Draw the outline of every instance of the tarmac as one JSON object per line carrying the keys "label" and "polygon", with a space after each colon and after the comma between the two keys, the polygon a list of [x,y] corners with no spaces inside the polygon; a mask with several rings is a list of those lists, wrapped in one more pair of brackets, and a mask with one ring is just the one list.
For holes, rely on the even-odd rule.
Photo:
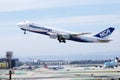
{"label": "tarmac", "polygon": [[[65,68],[64,69],[54,70],[47,69],[43,68],[38,68],[34,70],[14,70],[14,74],[12,74],[12,80],[120,80],[120,67],[107,69],[102,68],[88,67],[79,67],[65,66]],[[9,70],[0,70],[0,80],[5,80],[9,78],[9,73],[8,75]]]}

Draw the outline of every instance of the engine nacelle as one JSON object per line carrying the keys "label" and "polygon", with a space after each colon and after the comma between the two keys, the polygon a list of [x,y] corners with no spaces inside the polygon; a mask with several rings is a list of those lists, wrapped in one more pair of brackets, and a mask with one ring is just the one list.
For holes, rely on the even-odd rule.
{"label": "engine nacelle", "polygon": [[65,39],[69,39],[70,38],[70,34],[65,33],[61,33],[60,36]]}
{"label": "engine nacelle", "polygon": [[57,38],[57,34],[53,33],[49,33],[50,38],[55,39]]}

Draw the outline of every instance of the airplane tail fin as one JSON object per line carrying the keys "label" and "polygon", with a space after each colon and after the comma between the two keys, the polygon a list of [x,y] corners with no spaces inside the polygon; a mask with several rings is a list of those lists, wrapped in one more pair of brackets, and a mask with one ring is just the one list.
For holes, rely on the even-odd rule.
{"label": "airplane tail fin", "polygon": [[115,59],[116,64],[118,62],[119,64],[120,60],[117,56]]}
{"label": "airplane tail fin", "polygon": [[93,36],[100,38],[102,38],[106,39],[111,35],[115,28],[111,27],[108,28],[101,32]]}

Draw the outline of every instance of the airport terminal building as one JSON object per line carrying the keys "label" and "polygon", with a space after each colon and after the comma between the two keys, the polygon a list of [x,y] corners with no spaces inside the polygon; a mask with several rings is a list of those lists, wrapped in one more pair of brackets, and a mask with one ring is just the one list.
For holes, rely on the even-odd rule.
{"label": "airport terminal building", "polygon": [[[0,69],[6,69],[10,67],[9,63],[8,65],[8,60],[5,58],[0,58]],[[20,60],[17,58],[15,58],[11,60],[11,64],[13,64],[11,66],[12,68],[17,66],[17,62]]]}

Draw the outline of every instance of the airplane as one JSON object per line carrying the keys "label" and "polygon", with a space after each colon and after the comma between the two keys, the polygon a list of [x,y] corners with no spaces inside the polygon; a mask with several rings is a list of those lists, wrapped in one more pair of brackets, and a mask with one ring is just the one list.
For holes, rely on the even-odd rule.
{"label": "airplane", "polygon": [[111,68],[118,67],[118,62],[119,64],[120,60],[117,56],[113,61],[109,61],[104,63],[103,67],[106,68]]}
{"label": "airplane", "polygon": [[26,69],[27,70],[31,70],[35,68],[34,66],[30,66],[26,64],[21,65],[23,66],[17,67],[13,67],[14,70],[21,70]]}
{"label": "airplane", "polygon": [[65,68],[60,65],[53,65],[49,66],[43,62],[44,68],[52,70],[58,70],[63,69]]}
{"label": "airplane", "polygon": [[62,43],[66,43],[66,40],[70,40],[78,42],[94,43],[107,43],[111,41],[112,40],[108,39],[110,35],[111,35],[115,28],[111,27],[110,27],[99,33],[94,35],[86,35],[91,33],[78,33],[62,30],[49,27],[42,26],[34,22],[28,21],[25,21],[17,23],[17,27],[18,25],[22,31],[23,29],[25,35],[27,30],[28,31],[32,32],[46,35],[53,39],[57,39],[60,43],[64,42]]}

